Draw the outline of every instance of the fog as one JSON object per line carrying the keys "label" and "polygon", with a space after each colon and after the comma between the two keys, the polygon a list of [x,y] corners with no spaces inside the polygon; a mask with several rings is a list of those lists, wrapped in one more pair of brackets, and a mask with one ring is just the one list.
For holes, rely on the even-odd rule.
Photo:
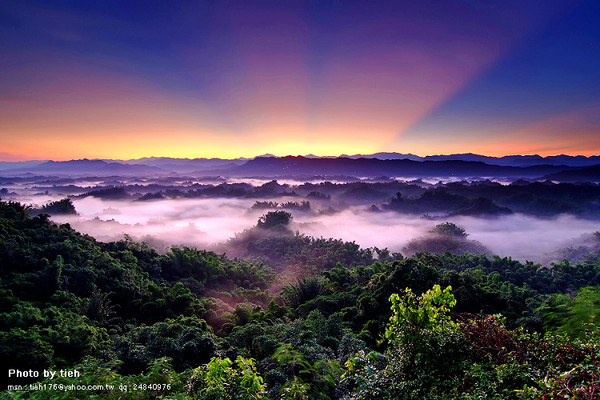
{"label": "fog", "polygon": [[469,217],[454,218],[452,221],[466,229],[469,234],[469,239],[477,240],[491,249],[494,254],[523,261],[527,260],[531,261],[540,262],[554,252],[560,248],[571,245],[579,239],[582,235],[591,233],[599,230],[598,221],[585,220],[568,215],[562,215],[556,218],[542,219],[520,214],[514,214],[494,219],[484,219]]}
{"label": "fog", "polygon": [[[355,206],[331,215],[320,215],[316,212],[305,213],[293,212],[294,217],[291,229],[310,236],[340,239],[354,241],[363,247],[387,248],[393,252],[401,252],[408,242],[425,234],[439,223],[450,221],[465,229],[469,235],[468,239],[479,241],[497,255],[527,261],[541,262],[559,248],[571,245],[583,235],[599,230],[598,222],[565,215],[554,218],[537,218],[521,214],[514,214],[495,218],[453,217],[433,220],[392,212],[369,212],[365,206]],[[162,252],[172,245],[184,245],[210,249],[248,228],[255,226],[259,217],[270,210],[249,210],[256,199],[183,199],[179,200],[133,201],[102,200],[92,197],[72,200],[79,215],[51,217],[58,223],[69,223],[75,229],[104,241],[123,239],[124,233],[136,239],[146,241]],[[273,201],[290,201],[287,199],[273,199]]]}
{"label": "fog", "polygon": [[175,245],[185,245],[203,248],[208,248],[225,241],[238,232],[250,227],[252,219],[255,225],[257,217],[250,218],[245,214],[254,201],[233,199],[205,200],[207,199],[148,201],[150,202],[132,201],[102,200],[92,197],[72,200],[79,216],[56,216],[51,219],[61,224],[67,222],[75,229],[104,241],[122,239],[125,233],[138,240],[146,239],[150,236],[168,246]]}

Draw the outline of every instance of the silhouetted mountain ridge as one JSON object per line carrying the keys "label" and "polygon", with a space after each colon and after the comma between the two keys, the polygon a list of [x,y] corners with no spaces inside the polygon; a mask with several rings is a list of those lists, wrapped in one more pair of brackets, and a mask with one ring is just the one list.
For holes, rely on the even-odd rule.
{"label": "silhouetted mountain ridge", "polygon": [[300,156],[288,156],[279,158],[269,157],[265,158],[259,157],[249,161],[243,165],[227,171],[234,176],[267,176],[271,177],[282,176],[343,175],[349,176],[364,177],[390,176],[395,177],[525,177],[533,178],[560,172],[571,169],[571,167],[545,165],[528,167],[518,167],[490,165],[482,162],[454,160],[444,161],[416,161],[404,159],[397,159],[383,160],[375,158],[308,158]]}
{"label": "silhouetted mountain ridge", "polygon": [[476,177],[537,178],[546,177],[550,179],[575,181],[579,180],[600,181],[600,156],[587,157],[562,155],[550,157],[531,155],[524,156],[516,155],[497,158],[471,154],[440,155],[421,157],[409,154],[391,153],[378,153],[363,157],[358,155],[341,157],[293,156],[277,157],[269,155],[248,159],[186,158],[153,157],[134,160],[93,160],[85,159],[65,161],[25,162],[5,162],[0,164],[0,173],[4,176],[17,176],[27,174],[45,175],[94,176],[160,176],[174,174],[246,177],[252,176],[273,177],[293,176],[298,177],[325,176],[345,176],[370,178],[379,177],[452,177],[465,178]]}
{"label": "silhouetted mountain ridge", "polygon": [[466,153],[443,155],[432,155],[423,157],[408,153],[408,154],[389,152],[381,152],[368,155],[357,154],[350,156],[343,155],[340,157],[354,158],[352,159],[363,158],[394,159],[407,159],[415,161],[459,161],[482,162],[490,165],[509,166],[518,166],[522,167],[527,166],[547,165],[580,167],[597,165],[600,164],[600,156],[593,156],[587,157],[579,155],[578,156],[560,155],[543,157],[539,155],[510,155],[499,157],[486,156],[472,153]]}
{"label": "silhouetted mountain ridge", "polygon": [[596,165],[588,167],[575,169],[573,170],[566,170],[562,171],[546,176],[547,179],[559,181],[564,182],[596,182],[600,181],[600,165]]}
{"label": "silhouetted mountain ridge", "polygon": [[79,159],[81,160],[59,161],[47,161],[31,167],[16,168],[3,171],[12,174],[26,174],[24,173],[43,175],[53,174],[74,176],[93,175],[123,175],[127,176],[136,175],[148,175],[160,173],[160,169],[151,166],[136,164],[131,164],[127,165],[119,162],[108,162],[100,160]]}

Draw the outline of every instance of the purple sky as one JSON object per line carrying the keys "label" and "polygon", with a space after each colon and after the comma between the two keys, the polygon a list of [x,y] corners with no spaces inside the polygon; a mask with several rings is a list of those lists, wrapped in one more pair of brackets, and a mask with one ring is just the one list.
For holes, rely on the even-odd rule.
{"label": "purple sky", "polygon": [[490,155],[523,154],[600,154],[600,1],[494,1],[490,0],[420,1],[101,1],[2,1],[0,16],[0,160],[98,158],[135,158],[149,156],[196,157],[241,157],[267,153],[332,155],[386,151],[425,154],[472,152]]}

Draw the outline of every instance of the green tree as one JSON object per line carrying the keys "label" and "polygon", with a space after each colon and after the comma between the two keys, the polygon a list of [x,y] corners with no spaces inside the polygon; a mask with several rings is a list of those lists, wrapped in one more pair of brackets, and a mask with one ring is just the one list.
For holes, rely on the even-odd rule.
{"label": "green tree", "polygon": [[190,397],[194,399],[211,400],[256,400],[267,399],[265,390],[266,386],[263,382],[263,378],[257,371],[253,359],[248,359],[238,356],[234,363],[228,358],[223,358],[213,357],[209,363],[194,370],[187,386],[187,392]]}
{"label": "green tree", "polygon": [[554,295],[549,303],[540,309],[544,314],[545,328],[555,330],[573,337],[583,337],[593,330],[598,330],[600,325],[600,287],[585,287],[578,290],[575,296],[567,294],[558,294]]}
{"label": "green tree", "polygon": [[464,229],[451,222],[446,222],[441,224],[436,225],[430,232],[442,235],[462,238],[466,238],[468,235]]}
{"label": "green tree", "polygon": [[278,210],[280,211],[275,211],[269,212],[259,218],[257,225],[259,228],[268,229],[287,229],[287,227],[293,218],[291,213],[284,211]]}
{"label": "green tree", "polygon": [[41,213],[49,214],[53,215],[66,214],[77,214],[76,210],[71,200],[71,199],[66,198],[61,200],[51,202],[43,206],[40,210]]}
{"label": "green tree", "polygon": [[463,369],[461,350],[463,339],[456,323],[450,319],[449,311],[457,303],[449,286],[442,290],[439,285],[435,286],[420,296],[416,296],[410,289],[406,289],[403,296],[393,293],[390,297],[392,314],[385,330],[388,347],[384,354],[373,352],[368,353],[361,351],[346,362],[345,380],[354,390],[352,398],[361,399],[377,398],[382,399],[420,399],[435,398],[441,392],[448,391]]}

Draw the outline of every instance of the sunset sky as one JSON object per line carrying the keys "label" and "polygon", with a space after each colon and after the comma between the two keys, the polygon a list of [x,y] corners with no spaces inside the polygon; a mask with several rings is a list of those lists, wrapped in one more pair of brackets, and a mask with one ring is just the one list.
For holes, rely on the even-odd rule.
{"label": "sunset sky", "polygon": [[154,156],[236,158],[271,153],[277,155],[299,154],[336,155],[386,151],[424,155],[470,152],[496,156],[512,154],[600,154],[600,1],[522,0],[462,0],[386,1],[319,0],[101,1],[59,1],[1,0],[0,5],[0,160],[106,158],[127,159]]}

